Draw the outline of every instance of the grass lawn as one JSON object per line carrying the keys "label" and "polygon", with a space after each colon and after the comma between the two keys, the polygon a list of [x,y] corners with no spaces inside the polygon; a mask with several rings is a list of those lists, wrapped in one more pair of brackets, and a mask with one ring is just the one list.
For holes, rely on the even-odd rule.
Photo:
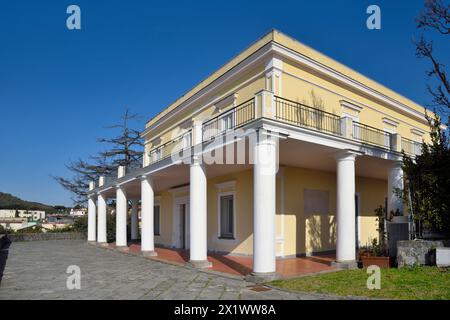
{"label": "grass lawn", "polygon": [[369,276],[366,272],[366,269],[346,270],[285,280],[278,280],[270,282],[269,284],[280,288],[292,290],[330,294],[345,296],[362,296],[378,298],[399,299],[443,299],[450,300],[450,269],[446,269],[434,267],[406,267],[398,269],[394,268],[390,269],[381,269],[381,290],[371,290],[367,289],[366,283]]}

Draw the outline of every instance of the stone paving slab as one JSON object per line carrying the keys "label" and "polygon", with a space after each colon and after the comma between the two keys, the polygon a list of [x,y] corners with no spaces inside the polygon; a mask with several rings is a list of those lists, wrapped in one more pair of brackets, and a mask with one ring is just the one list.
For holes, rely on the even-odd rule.
{"label": "stone paving slab", "polygon": [[[137,256],[99,248],[88,244],[82,240],[51,240],[47,241],[19,242],[12,243],[0,289],[0,299],[157,299],[167,299],[171,300],[182,299],[241,299],[245,300],[260,299],[330,299],[328,296],[305,293],[296,293],[275,289],[259,292],[250,289],[254,284],[241,280],[235,279],[180,266],[171,265]],[[81,271],[81,289],[67,290],[66,282],[69,275],[66,271],[69,265],[79,266]]]}

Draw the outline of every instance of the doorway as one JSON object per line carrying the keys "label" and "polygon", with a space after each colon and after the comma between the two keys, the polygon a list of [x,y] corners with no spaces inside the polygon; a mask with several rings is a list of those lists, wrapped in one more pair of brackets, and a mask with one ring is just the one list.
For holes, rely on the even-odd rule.
{"label": "doorway", "polygon": [[173,247],[183,249],[189,249],[190,237],[190,228],[189,201],[189,197],[174,198],[173,209],[173,237],[172,239]]}
{"label": "doorway", "polygon": [[180,246],[182,249],[186,249],[186,224],[187,226],[186,219],[186,204],[181,204],[180,206],[179,204],[180,216]]}

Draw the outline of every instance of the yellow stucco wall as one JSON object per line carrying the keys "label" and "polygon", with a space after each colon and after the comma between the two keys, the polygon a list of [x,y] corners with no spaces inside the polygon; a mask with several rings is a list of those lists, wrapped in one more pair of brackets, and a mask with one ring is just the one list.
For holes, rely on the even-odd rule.
{"label": "yellow stucco wall", "polygon": [[[292,167],[283,167],[284,173],[278,176],[277,183],[276,234],[277,239],[276,252],[278,256],[292,256],[298,254],[307,254],[335,249],[335,226],[336,180],[335,173]],[[251,255],[253,250],[253,185],[252,170],[244,171],[208,180],[207,197],[207,207],[208,249],[212,251],[226,252]],[[368,240],[378,237],[376,219],[374,209],[383,204],[387,189],[387,181],[381,180],[357,177],[356,182],[356,192],[359,197],[360,216],[359,237],[361,244],[366,244]],[[188,194],[185,189],[182,193],[166,191],[159,193],[158,202],[161,206],[161,234],[155,238],[155,242],[167,246],[173,246],[174,219],[174,198],[179,197],[187,198]],[[219,239],[218,204],[218,195],[222,192],[235,192],[235,240]],[[305,189],[327,192],[328,196],[328,213],[305,213],[305,202],[304,195]],[[221,183],[234,183],[234,187],[219,188]],[[284,215],[281,214],[282,207],[284,207]]]}
{"label": "yellow stucco wall", "polygon": [[[393,127],[383,122],[384,118],[398,122],[395,132],[406,138],[411,139],[414,137],[411,130],[414,129],[426,132],[429,130],[428,126],[425,121],[419,121],[411,117],[389,107],[381,102],[354,91],[342,85],[338,85],[334,81],[305,70],[299,66],[289,62],[283,62],[282,85],[282,97],[288,99],[305,104],[341,116],[345,112],[354,116],[359,115],[359,122],[381,129],[392,129]],[[350,102],[362,108],[359,114],[341,106],[341,99]],[[314,95],[317,99],[312,99]],[[424,138],[428,138],[425,134]]]}

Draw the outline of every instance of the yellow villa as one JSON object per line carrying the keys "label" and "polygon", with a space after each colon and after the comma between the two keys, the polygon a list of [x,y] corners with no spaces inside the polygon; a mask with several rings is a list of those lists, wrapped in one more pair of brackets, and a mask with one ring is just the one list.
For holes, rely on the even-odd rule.
{"label": "yellow villa", "polygon": [[131,240],[141,238],[141,250],[144,255],[155,255],[155,245],[189,249],[190,263],[199,268],[208,267],[207,252],[253,256],[253,275],[270,277],[276,273],[276,259],[330,252],[336,253],[336,263],[345,265],[354,263],[357,248],[378,236],[375,209],[381,205],[387,206],[387,211],[403,211],[402,202],[393,191],[402,186],[401,150],[413,155],[420,152],[420,144],[429,131],[423,107],[278,31],[269,32],[149,121],[141,134],[146,143],[142,168],[119,168],[117,178],[102,177],[90,186],[88,212],[88,241],[106,243],[106,199],[116,198],[116,247],[127,247],[127,229],[128,203],[131,200]]}

